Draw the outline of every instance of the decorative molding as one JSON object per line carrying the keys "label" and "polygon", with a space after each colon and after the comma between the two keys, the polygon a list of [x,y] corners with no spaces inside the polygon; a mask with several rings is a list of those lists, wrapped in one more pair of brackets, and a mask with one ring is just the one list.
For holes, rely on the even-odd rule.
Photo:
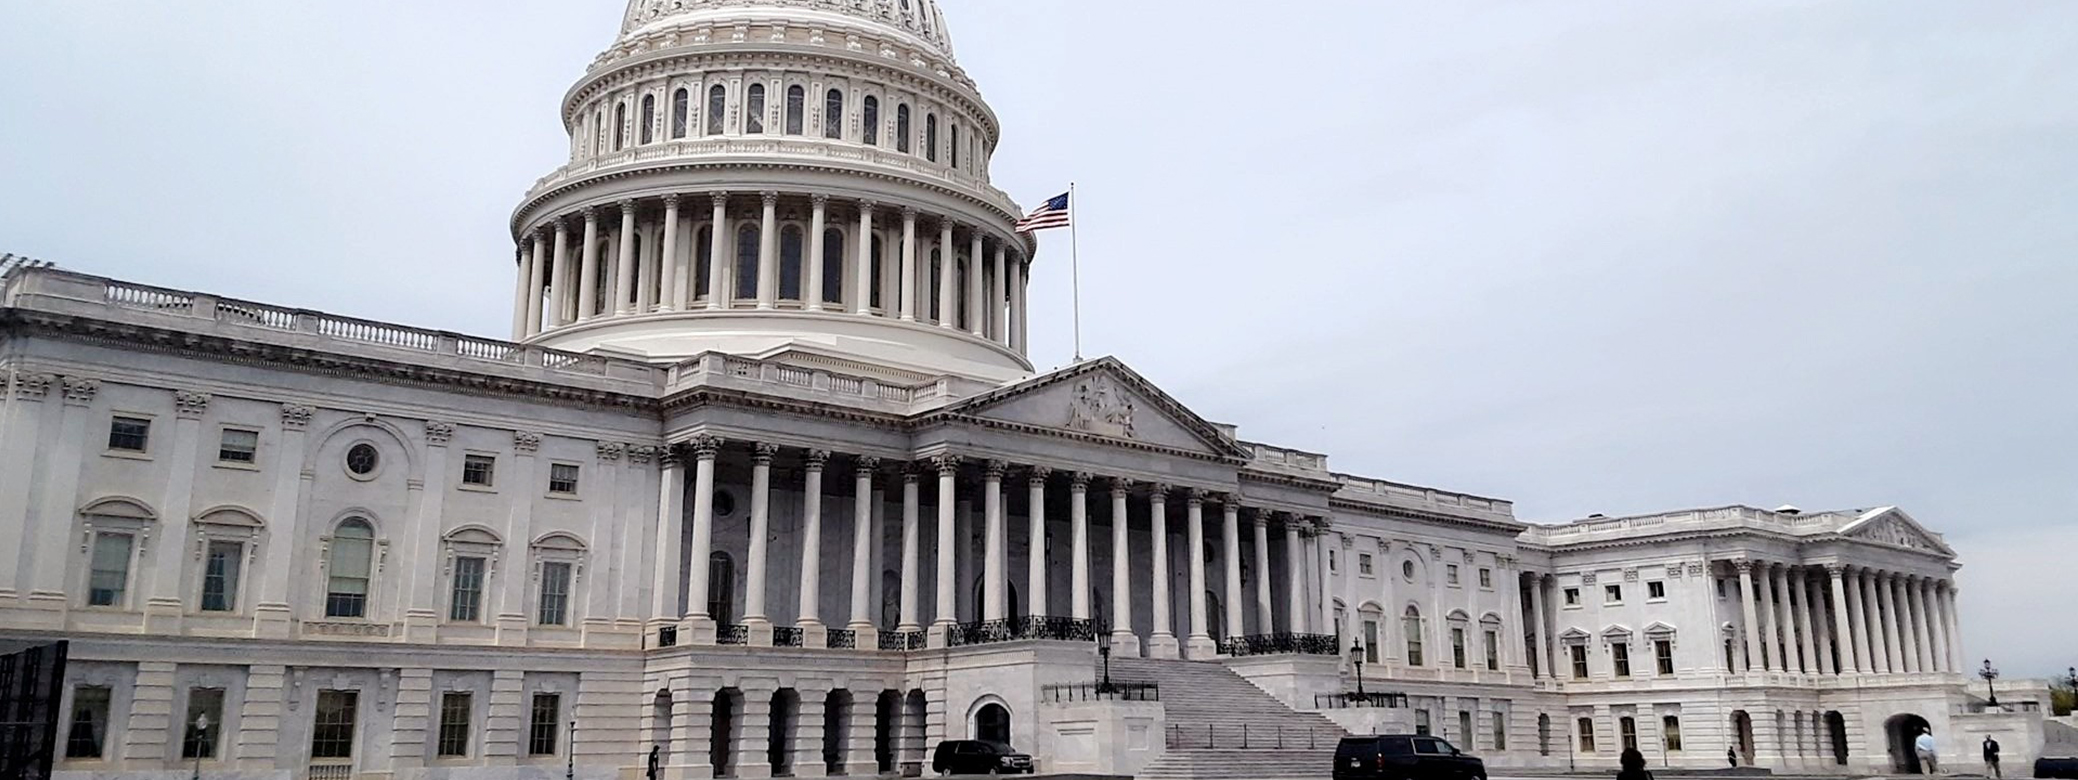
{"label": "decorative molding", "polygon": [[949,454],[943,454],[931,457],[930,461],[940,477],[953,476],[957,474],[962,461],[961,456]]}
{"label": "decorative molding", "polygon": [[91,378],[71,376],[65,376],[62,380],[62,391],[65,404],[73,406],[85,406],[92,403],[100,387],[100,381]]}
{"label": "decorative molding", "polygon": [[1598,577],[1596,572],[1587,572],[1582,574],[1582,581],[1584,585],[1596,585]]}
{"label": "decorative molding", "polygon": [[428,446],[446,446],[450,443],[455,431],[455,425],[451,423],[429,421],[425,422],[425,435]]}
{"label": "decorative molding", "polygon": [[514,432],[514,447],[517,452],[523,454],[532,454],[538,451],[543,439],[543,434],[534,432]]}
{"label": "decorative molding", "polygon": [[877,474],[882,462],[880,457],[867,455],[854,458],[854,464],[855,476],[864,476],[870,478]]}
{"label": "decorative molding", "polygon": [[29,400],[41,400],[47,395],[50,387],[58,381],[57,377],[51,374],[16,372],[12,378],[12,393],[14,398]]}
{"label": "decorative molding", "polygon": [[688,442],[690,451],[696,460],[712,460],[717,457],[724,443],[722,438],[709,435],[701,435],[693,438]]}
{"label": "decorative molding", "polygon": [[780,446],[774,443],[758,442],[753,445],[753,464],[757,467],[770,467],[780,451]]}
{"label": "decorative molding", "polygon": [[1628,583],[1637,582],[1639,579],[1639,570],[1634,567],[1630,568],[1626,568],[1622,570],[1622,575],[1624,582]]}
{"label": "decorative molding", "polygon": [[1033,466],[1028,469],[1027,475],[1028,485],[1036,487],[1042,487],[1045,485],[1052,473],[1052,468],[1045,466]]}
{"label": "decorative molding", "polygon": [[598,442],[595,446],[596,457],[600,462],[611,463],[618,462],[621,458],[625,451],[625,445],[617,442]]}
{"label": "decorative molding", "polygon": [[649,465],[658,457],[663,449],[656,446],[630,443],[623,446],[630,465]]}
{"label": "decorative molding", "polygon": [[832,454],[828,449],[812,449],[807,452],[805,459],[805,465],[807,470],[815,472],[823,471]]}

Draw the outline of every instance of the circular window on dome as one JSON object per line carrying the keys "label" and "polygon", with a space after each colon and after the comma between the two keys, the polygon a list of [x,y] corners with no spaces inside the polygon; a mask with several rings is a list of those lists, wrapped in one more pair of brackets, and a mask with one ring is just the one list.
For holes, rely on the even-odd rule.
{"label": "circular window on dome", "polygon": [[1402,567],[1403,577],[1410,580],[1414,578],[1415,574],[1415,564],[1411,561],[1403,561]]}
{"label": "circular window on dome", "polygon": [[359,477],[371,477],[380,465],[380,458],[378,450],[372,445],[364,442],[355,444],[346,452],[345,465],[350,474]]}
{"label": "circular window on dome", "polygon": [[717,518],[724,518],[732,515],[736,507],[736,501],[731,493],[724,491],[716,491],[711,506],[713,515]]}

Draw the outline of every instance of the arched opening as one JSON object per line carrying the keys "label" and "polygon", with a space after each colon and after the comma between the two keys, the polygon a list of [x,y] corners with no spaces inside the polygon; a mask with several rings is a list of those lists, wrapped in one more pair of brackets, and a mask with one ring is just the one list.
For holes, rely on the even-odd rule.
{"label": "arched opening", "polygon": [[805,118],[805,89],[798,85],[787,87],[785,102],[784,130],[786,135],[798,136],[804,134]]}
{"label": "arched opening", "polygon": [[652,722],[650,743],[658,750],[661,762],[670,763],[673,750],[671,737],[675,720],[673,709],[673,696],[669,690],[658,690],[654,697],[652,704]]}
{"label": "arched opening", "polygon": [[945,313],[940,310],[940,289],[945,281],[941,272],[942,247],[934,247],[929,254],[928,284],[925,294],[928,296],[925,307],[928,319],[933,322],[942,322]]}
{"label": "arched opening", "polygon": [[654,142],[654,130],[656,114],[656,104],[654,95],[644,95],[641,102],[639,141],[642,145]]}
{"label": "arched opening", "polygon": [[744,133],[749,134],[760,134],[764,132],[766,106],[766,90],[764,84],[751,84],[747,89],[746,106],[744,117]]}
{"label": "arched opening", "polygon": [[927,113],[925,120],[925,155],[928,162],[937,162],[939,142],[938,123],[934,113]]}
{"label": "arched opening", "polygon": [[837,776],[845,774],[845,748],[850,739],[853,711],[853,694],[845,689],[837,689],[830,692],[825,698],[823,713],[823,736],[822,755],[826,775]]}
{"label": "arched opening", "polygon": [[708,613],[719,626],[729,626],[735,623],[732,610],[734,578],[733,559],[725,552],[716,551],[710,555],[708,598]]}
{"label": "arched opening", "polygon": [[742,704],[742,692],[734,688],[723,688],[715,694],[711,719],[709,760],[716,777],[734,777],[733,753],[737,724]]}
{"label": "arched opening", "polygon": [[951,167],[958,168],[960,164],[960,135],[959,128],[956,122],[948,122],[948,129],[950,153],[949,163]]}
{"label": "arched opening", "polygon": [[761,227],[755,223],[745,223],[737,229],[734,296],[739,299],[755,299],[758,294],[759,263],[761,247]]}
{"label": "arched opening", "polygon": [[1824,714],[1824,722],[1829,739],[1835,765],[1845,766],[1848,762],[1849,748],[1844,717],[1839,711],[1829,711]]}
{"label": "arched opening", "polygon": [[711,294],[710,283],[710,273],[712,258],[713,226],[704,224],[698,231],[695,248],[694,293],[696,298],[705,298]]}
{"label": "arched opening", "polygon": [[883,690],[877,698],[874,740],[874,749],[878,772],[884,774],[896,772],[896,753],[902,702],[900,693],[893,690]]}
{"label": "arched opening", "polygon": [[998,703],[993,702],[985,705],[976,712],[973,726],[976,739],[1006,744],[1010,744],[1011,719],[1007,708]]}
{"label": "arched opening", "polygon": [[1406,638],[1406,663],[1411,666],[1424,666],[1424,653],[1422,620],[1419,608],[1409,604],[1403,615],[1403,632]]}
{"label": "arched opening", "polygon": [[331,539],[327,567],[326,617],[364,618],[369,592],[374,535],[372,525],[363,518],[351,517],[338,524]]}
{"label": "arched opening", "polygon": [[690,93],[686,88],[678,88],[673,95],[672,104],[671,139],[682,139],[686,137],[689,127]]}
{"label": "arched opening", "polygon": [[799,696],[797,690],[785,688],[777,691],[772,695],[767,744],[767,760],[775,777],[793,776],[793,742],[798,724]]}
{"label": "arched opening", "polygon": [[824,137],[830,139],[841,139],[843,135],[844,105],[844,96],[841,90],[833,88],[827,91],[824,121]]}
{"label": "arched opening", "polygon": [[627,123],[627,107],[625,103],[615,105],[613,118],[614,122],[612,148],[617,152],[624,148],[627,137],[626,127]]}
{"label": "arched opening", "polygon": [[1919,735],[1930,730],[1929,721],[1915,714],[1901,713],[1886,719],[1885,730],[1894,771],[1901,774],[1927,774],[1926,768],[1922,766],[1914,747],[1914,742]]}
{"label": "arched opening", "polygon": [[[1003,618],[1016,621],[1021,624],[1024,616],[1017,586],[1013,583],[1006,583],[1006,600]],[[974,582],[972,593],[977,615],[985,614],[986,601],[985,594],[986,577],[977,577]]]}
{"label": "arched opening", "polygon": [[845,235],[842,230],[832,227],[825,230],[824,237],[823,256],[819,259],[822,264],[822,288],[819,292],[824,303],[842,303],[845,286],[845,269],[846,251]]}
{"label": "arched opening", "polygon": [[910,107],[905,104],[898,104],[896,111],[896,150],[901,153],[910,153],[912,145],[911,123],[910,119],[911,115]]}
{"label": "arched opening", "polygon": [[861,116],[862,120],[862,142],[869,146],[877,146],[879,141],[878,125],[879,121],[879,102],[876,96],[868,96],[863,99]]}
{"label": "arched opening", "polygon": [[1744,710],[1736,710],[1731,713],[1731,725],[1733,737],[1733,746],[1736,750],[1742,765],[1752,766],[1754,759],[1754,734],[1751,716]]}
{"label": "arched opening", "polygon": [[1538,747],[1540,756],[1549,756],[1551,752],[1550,740],[1551,736],[1551,717],[1547,714],[1539,714],[1537,722]]}
{"label": "arched opening", "polygon": [[927,710],[927,700],[922,690],[910,690],[904,700],[901,720],[900,755],[900,772],[905,776],[921,776],[925,755],[925,721]]}
{"label": "arched opening", "polygon": [[883,308],[883,287],[885,280],[883,256],[885,245],[884,239],[880,235],[875,235],[871,238],[870,261],[870,271],[871,275],[869,287],[870,298],[869,308]]}
{"label": "arched opening", "polygon": [[726,90],[724,86],[718,84],[713,86],[709,89],[708,96],[705,129],[705,135],[721,135],[724,131],[724,119],[727,107]]}

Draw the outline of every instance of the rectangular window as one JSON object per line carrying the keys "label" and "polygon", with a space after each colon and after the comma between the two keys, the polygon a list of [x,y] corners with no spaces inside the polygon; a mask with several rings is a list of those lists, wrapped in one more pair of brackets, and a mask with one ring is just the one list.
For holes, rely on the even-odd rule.
{"label": "rectangular window", "polygon": [[1723,600],[1727,598],[1728,591],[1727,580],[1724,578],[1717,578],[1715,582],[1717,599]]}
{"label": "rectangular window", "polygon": [[1425,709],[1417,709],[1414,714],[1415,716],[1415,735],[1427,736],[1431,734],[1431,720],[1429,711]]}
{"label": "rectangular window", "polygon": [[151,423],[148,419],[120,416],[112,418],[107,445],[110,450],[142,453],[147,451]]}
{"label": "rectangular window", "polygon": [[1490,671],[1497,671],[1499,666],[1499,647],[1498,632],[1493,630],[1486,630],[1484,633],[1486,669]]}
{"label": "rectangular window", "polygon": [[1619,642],[1611,645],[1611,650],[1613,662],[1614,676],[1621,678],[1626,678],[1631,676],[1628,644]]}
{"label": "rectangular window", "polygon": [[103,751],[110,710],[111,689],[107,687],[82,685],[74,688],[65,755],[66,759],[99,759],[103,757]]}
{"label": "rectangular window", "polygon": [[1380,659],[1379,624],[1376,620],[1364,620],[1365,644],[1365,663],[1378,663]]}
{"label": "rectangular window", "polygon": [[553,693],[535,693],[532,698],[528,743],[529,756],[556,755],[561,724],[560,715],[560,695]]}
{"label": "rectangular window", "polygon": [[1595,739],[1593,722],[1590,717],[1579,717],[1577,721],[1578,736],[1581,753],[1595,753]]}
{"label": "rectangular window", "polygon": [[133,539],[129,534],[98,533],[95,537],[91,555],[88,588],[88,606],[123,606],[132,554]]}
{"label": "rectangular window", "polygon": [[350,759],[353,754],[357,718],[358,690],[319,690],[313,720],[311,755],[312,759]]}
{"label": "rectangular window", "polygon": [[566,624],[571,568],[571,564],[567,562],[547,562],[542,564],[538,619],[540,625],[560,626]]}
{"label": "rectangular window", "polygon": [[1482,567],[1478,571],[1478,583],[1481,588],[1493,588],[1492,569]]}
{"label": "rectangular window", "polygon": [[1672,676],[1675,670],[1672,644],[1670,640],[1655,640],[1654,645],[1657,671],[1660,676]]}
{"label": "rectangular window", "polygon": [[[217,748],[224,725],[223,714],[224,688],[194,688],[189,691],[185,720],[185,729],[181,758],[186,759],[213,759],[217,757]],[[207,717],[208,728],[198,728],[198,720]]]}
{"label": "rectangular window", "polygon": [[245,544],[238,541],[209,541],[207,549],[200,604],[202,611],[229,612],[235,611]]}
{"label": "rectangular window", "polygon": [[1458,722],[1459,731],[1456,738],[1469,748],[1473,747],[1476,741],[1474,737],[1474,714],[1469,711],[1461,710],[1458,714]]}
{"label": "rectangular window", "polygon": [[1505,714],[1501,712],[1492,712],[1491,717],[1492,745],[1494,750],[1504,752],[1507,748],[1507,743],[1505,723],[1506,719]]}
{"label": "rectangular window", "polygon": [[1654,600],[1661,600],[1666,598],[1666,592],[1665,583],[1661,581],[1652,581],[1647,583],[1648,594],[1648,598]]}
{"label": "rectangular window", "polygon": [[1669,752],[1678,752],[1682,750],[1680,724],[1678,716],[1663,716],[1663,725],[1662,730],[1665,750]]}
{"label": "rectangular window", "polygon": [[1446,580],[1449,585],[1460,585],[1459,566],[1455,564],[1446,564]]}
{"label": "rectangular window", "polygon": [[1359,571],[1360,575],[1367,576],[1373,575],[1374,571],[1374,560],[1372,555],[1365,553],[1359,553],[1358,557]]}
{"label": "rectangular window", "polygon": [[227,428],[221,431],[219,451],[219,461],[224,463],[245,464],[255,464],[259,436],[257,431]]}
{"label": "rectangular window", "polygon": [[494,486],[495,456],[485,455],[469,454],[465,456],[462,475],[462,482],[466,485],[486,487]]}
{"label": "rectangular window", "polygon": [[572,464],[564,464],[558,463],[551,465],[551,471],[548,489],[550,493],[557,494],[573,495],[577,493],[580,473],[579,466]]}
{"label": "rectangular window", "polygon": [[466,757],[469,752],[472,694],[468,692],[446,692],[442,694],[437,749],[437,755],[441,757]]}
{"label": "rectangular window", "polygon": [[1338,571],[1338,557],[1335,550],[1328,550],[1328,570],[1332,573]]}
{"label": "rectangular window", "polygon": [[1626,750],[1637,750],[1636,720],[1632,717],[1626,716],[1619,719],[1620,739],[1622,748]]}
{"label": "rectangular window", "polygon": [[1461,628],[1452,628],[1451,633],[1453,664],[1455,668],[1462,669],[1467,667],[1465,630]]}
{"label": "rectangular window", "polygon": [[1605,586],[1605,604],[1619,604],[1623,602],[1622,585],[1612,584]]}
{"label": "rectangular window", "polygon": [[1588,675],[1587,649],[1585,645],[1576,644],[1568,646],[1572,664],[1574,679],[1587,679]]}
{"label": "rectangular window", "polygon": [[455,558],[451,586],[450,620],[456,622],[477,622],[480,618],[486,559],[472,556],[464,556]]}
{"label": "rectangular window", "polygon": [[1580,588],[1565,588],[1563,592],[1564,605],[1569,606],[1579,606],[1581,602],[1580,599]]}
{"label": "rectangular window", "polygon": [[1421,624],[1420,619],[1411,615],[1403,618],[1403,630],[1407,638],[1407,663],[1412,666],[1420,666],[1424,665],[1424,659]]}

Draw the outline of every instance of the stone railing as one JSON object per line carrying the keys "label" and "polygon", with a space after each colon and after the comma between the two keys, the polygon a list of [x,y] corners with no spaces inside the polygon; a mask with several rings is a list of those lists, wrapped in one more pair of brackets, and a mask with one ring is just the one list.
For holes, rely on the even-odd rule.
{"label": "stone railing", "polygon": [[1346,474],[1333,475],[1343,485],[1337,497],[1358,500],[1378,500],[1389,503],[1407,503],[1447,510],[1468,510],[1513,518],[1513,502]]}
{"label": "stone railing", "polygon": [[1336,694],[1316,694],[1315,699],[1315,709],[1380,708],[1408,708],[1409,702],[1407,694],[1395,692],[1345,692]]}
{"label": "stone railing", "polygon": [[1051,684],[1042,686],[1041,701],[1053,703],[1065,703],[1109,700],[1116,701],[1160,701],[1160,692],[1158,684],[1150,682],[1126,681],[1099,681],[1090,683]]}
{"label": "stone railing", "polygon": [[1266,466],[1312,472],[1325,472],[1327,468],[1327,456],[1293,449],[1282,448],[1260,443],[1249,442],[1244,444],[1253,453],[1254,465]]}
{"label": "stone railing", "polygon": [[1741,506],[1729,506],[1709,509],[1688,510],[1648,515],[1588,519],[1565,524],[1532,526],[1527,533],[1529,540],[1548,543],[1563,543],[1590,540],[1598,536],[1616,536],[1690,528],[1719,528],[1729,526],[1759,527],[1793,531],[1828,528],[1842,519],[1834,513],[1788,514]]}
{"label": "stone railing", "polygon": [[1277,633],[1227,638],[1219,643],[1219,653],[1236,657],[1247,656],[1291,654],[1336,656],[1340,654],[1337,638],[1332,635],[1297,633]]}
{"label": "stone railing", "polygon": [[801,628],[792,626],[774,626],[773,631],[773,646],[796,648],[804,646],[804,633]]}
{"label": "stone railing", "polygon": [[821,369],[707,352],[669,368],[666,384],[674,388],[695,385],[757,385],[756,391],[783,395],[796,394],[848,405],[890,405],[901,411],[913,411],[917,406],[950,402],[989,389],[987,385],[946,378],[932,379],[908,385]]}
{"label": "stone railing", "polygon": [[1023,640],[1092,641],[1097,637],[1094,620],[1043,616],[1030,617],[965,623],[954,626],[948,634],[947,641],[949,646],[963,646]]}

